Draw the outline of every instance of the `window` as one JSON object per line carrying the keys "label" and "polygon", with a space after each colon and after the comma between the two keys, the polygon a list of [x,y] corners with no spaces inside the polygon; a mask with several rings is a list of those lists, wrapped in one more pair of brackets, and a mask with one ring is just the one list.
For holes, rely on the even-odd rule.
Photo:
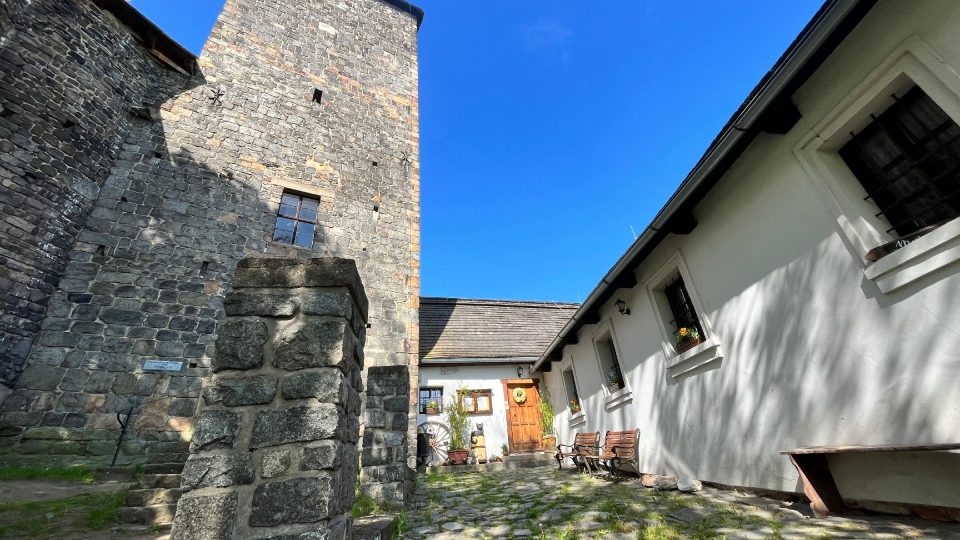
{"label": "window", "polygon": [[595,345],[600,365],[604,383],[611,394],[625,387],[619,360],[611,331],[608,330],[595,339]]}
{"label": "window", "polygon": [[886,232],[905,237],[927,227],[936,226],[960,216],[960,127],[918,87],[914,86],[899,97],[894,95],[892,105],[858,133],[851,133],[852,138],[838,152],[867,192],[866,200],[872,200],[878,207],[877,217],[884,216],[891,226]]}
{"label": "window", "polygon": [[567,400],[567,407],[572,414],[580,413],[581,409],[580,400],[576,385],[574,374],[572,368],[561,371],[564,385],[566,390]]}
{"label": "window", "polygon": [[419,414],[427,414],[428,404],[431,411],[436,410],[430,414],[438,414],[442,412],[443,394],[443,389],[438,387],[423,387],[419,389]]}
{"label": "window", "polygon": [[681,276],[678,272],[673,279],[663,289],[672,318],[669,322],[670,330],[675,338],[677,351],[685,350],[704,340],[704,333],[689,293]]}
{"label": "window", "polygon": [[281,198],[273,239],[275,241],[312,249],[320,202],[319,199],[284,191]]}
{"label": "window", "polygon": [[465,409],[468,415],[482,415],[491,414],[492,410],[492,390],[465,390],[461,395]]}

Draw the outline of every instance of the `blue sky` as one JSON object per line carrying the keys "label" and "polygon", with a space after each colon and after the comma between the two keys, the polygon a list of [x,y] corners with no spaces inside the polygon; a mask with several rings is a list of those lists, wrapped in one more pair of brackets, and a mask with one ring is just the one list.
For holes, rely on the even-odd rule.
{"label": "blue sky", "polygon": [[[632,228],[639,234],[684,178],[728,118],[819,7],[821,1],[717,0],[606,0],[602,2],[575,2],[563,0],[422,0],[427,15],[419,35],[422,190],[422,295],[581,301],[633,240]],[[189,49],[199,52],[224,0],[135,0],[131,3]]]}

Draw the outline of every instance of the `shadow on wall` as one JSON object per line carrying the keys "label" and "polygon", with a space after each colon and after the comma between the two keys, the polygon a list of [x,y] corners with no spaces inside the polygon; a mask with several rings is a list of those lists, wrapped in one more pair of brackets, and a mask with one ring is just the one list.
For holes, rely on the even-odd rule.
{"label": "shadow on wall", "polygon": [[[938,407],[946,400],[957,403],[956,377],[950,377],[944,358],[955,357],[960,329],[949,327],[960,289],[957,266],[943,270],[928,282],[913,284],[886,298],[865,278],[859,289],[836,277],[858,271],[834,236],[746,288],[716,302],[723,306],[711,317],[723,325],[718,331],[724,352],[723,366],[712,365],[678,381],[666,376],[666,391],[660,395],[653,412],[663,467],[707,480],[723,478],[725,483],[799,490],[796,474],[779,451],[800,446],[939,442],[949,428]],[[923,287],[936,288],[938,292],[926,295],[927,305],[900,306],[897,318],[887,309],[908,300]],[[879,313],[865,300],[864,296],[880,304]],[[769,478],[779,478],[780,486],[769,486]]]}
{"label": "shadow on wall", "polygon": [[[3,422],[26,429],[17,451],[26,454],[73,454],[109,460],[119,426],[116,414],[136,413],[122,451],[127,460],[170,461],[171,455],[185,452],[213,349],[217,321],[224,317],[223,298],[229,290],[238,260],[251,254],[308,258],[317,254],[309,250],[270,243],[277,212],[261,177],[238,167],[212,167],[209,156],[217,154],[218,134],[181,118],[185,114],[215,115],[223,104],[200,76],[189,79],[179,94],[148,105],[147,111],[131,121],[130,130],[71,253],[66,269],[49,307],[44,327],[12,395],[2,404]],[[42,439],[42,427],[78,428],[92,433],[112,430],[101,441],[94,437],[66,444]],[[143,372],[144,360],[183,361],[181,372]]]}

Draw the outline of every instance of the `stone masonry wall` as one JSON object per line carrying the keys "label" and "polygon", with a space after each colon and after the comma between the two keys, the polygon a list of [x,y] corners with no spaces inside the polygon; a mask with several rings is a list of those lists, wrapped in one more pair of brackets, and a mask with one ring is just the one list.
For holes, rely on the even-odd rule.
{"label": "stone masonry wall", "polygon": [[[32,345],[37,343],[44,314],[64,272],[70,252],[107,177],[133,119],[132,109],[157,105],[179,91],[187,78],[153,61],[130,36],[87,0],[3,0],[0,4],[0,401],[20,374]],[[61,323],[47,323],[44,346],[74,347],[80,339],[57,334],[67,328]],[[44,362],[56,365],[65,353],[50,352]],[[45,421],[64,420],[64,415],[50,415]],[[54,412],[56,403],[51,401],[49,412]]]}
{"label": "stone masonry wall", "polygon": [[214,374],[204,393],[204,402],[182,476],[183,497],[179,501],[172,534],[173,539],[230,538],[350,538],[351,512],[358,469],[357,449],[367,300],[353,260],[326,258],[304,261],[260,258],[240,261],[233,292],[226,297],[227,318],[220,325],[212,369]]}
{"label": "stone masonry wall", "polygon": [[414,487],[415,470],[408,466],[408,459],[412,454],[415,460],[415,447],[407,444],[408,415],[409,411],[410,378],[408,366],[381,366],[369,368],[367,377],[362,456],[361,491],[368,496],[399,505],[407,503]]}
{"label": "stone masonry wall", "polygon": [[[114,414],[137,408],[128,446],[138,460],[146,454],[181,451],[190,439],[204,381],[210,374],[216,323],[224,317],[223,297],[231,291],[237,262],[246,257],[308,258],[328,255],[355,259],[370,298],[366,353],[369,365],[410,365],[410,378],[416,381],[417,319],[419,284],[419,165],[416,19],[381,0],[332,1],[228,0],[198,61],[200,71],[184,88],[147,115],[133,119],[69,257],[58,288],[50,290],[50,307],[15,390],[3,405],[0,420],[17,428],[4,430],[0,442],[10,452],[59,452],[110,456],[104,440],[119,428]],[[312,250],[271,241],[280,199],[285,189],[318,197],[322,201]],[[176,373],[144,369],[149,360],[183,362]],[[58,53],[67,47],[40,34],[34,40]],[[65,13],[50,12],[51,25],[64,25]],[[89,28],[109,24],[90,13]],[[408,440],[415,443],[414,426],[408,424]],[[75,96],[94,99],[78,90]]]}

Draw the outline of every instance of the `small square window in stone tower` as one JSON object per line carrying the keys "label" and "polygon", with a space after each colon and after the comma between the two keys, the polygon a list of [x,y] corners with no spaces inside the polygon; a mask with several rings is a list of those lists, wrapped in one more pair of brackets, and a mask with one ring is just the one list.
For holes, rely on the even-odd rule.
{"label": "small square window in stone tower", "polygon": [[312,248],[317,224],[320,200],[315,198],[285,191],[282,195],[273,237],[274,241],[308,248]]}
{"label": "small square window in stone tower", "polygon": [[313,102],[319,105],[321,102],[323,93],[322,90],[318,89],[314,89],[312,99]]}

